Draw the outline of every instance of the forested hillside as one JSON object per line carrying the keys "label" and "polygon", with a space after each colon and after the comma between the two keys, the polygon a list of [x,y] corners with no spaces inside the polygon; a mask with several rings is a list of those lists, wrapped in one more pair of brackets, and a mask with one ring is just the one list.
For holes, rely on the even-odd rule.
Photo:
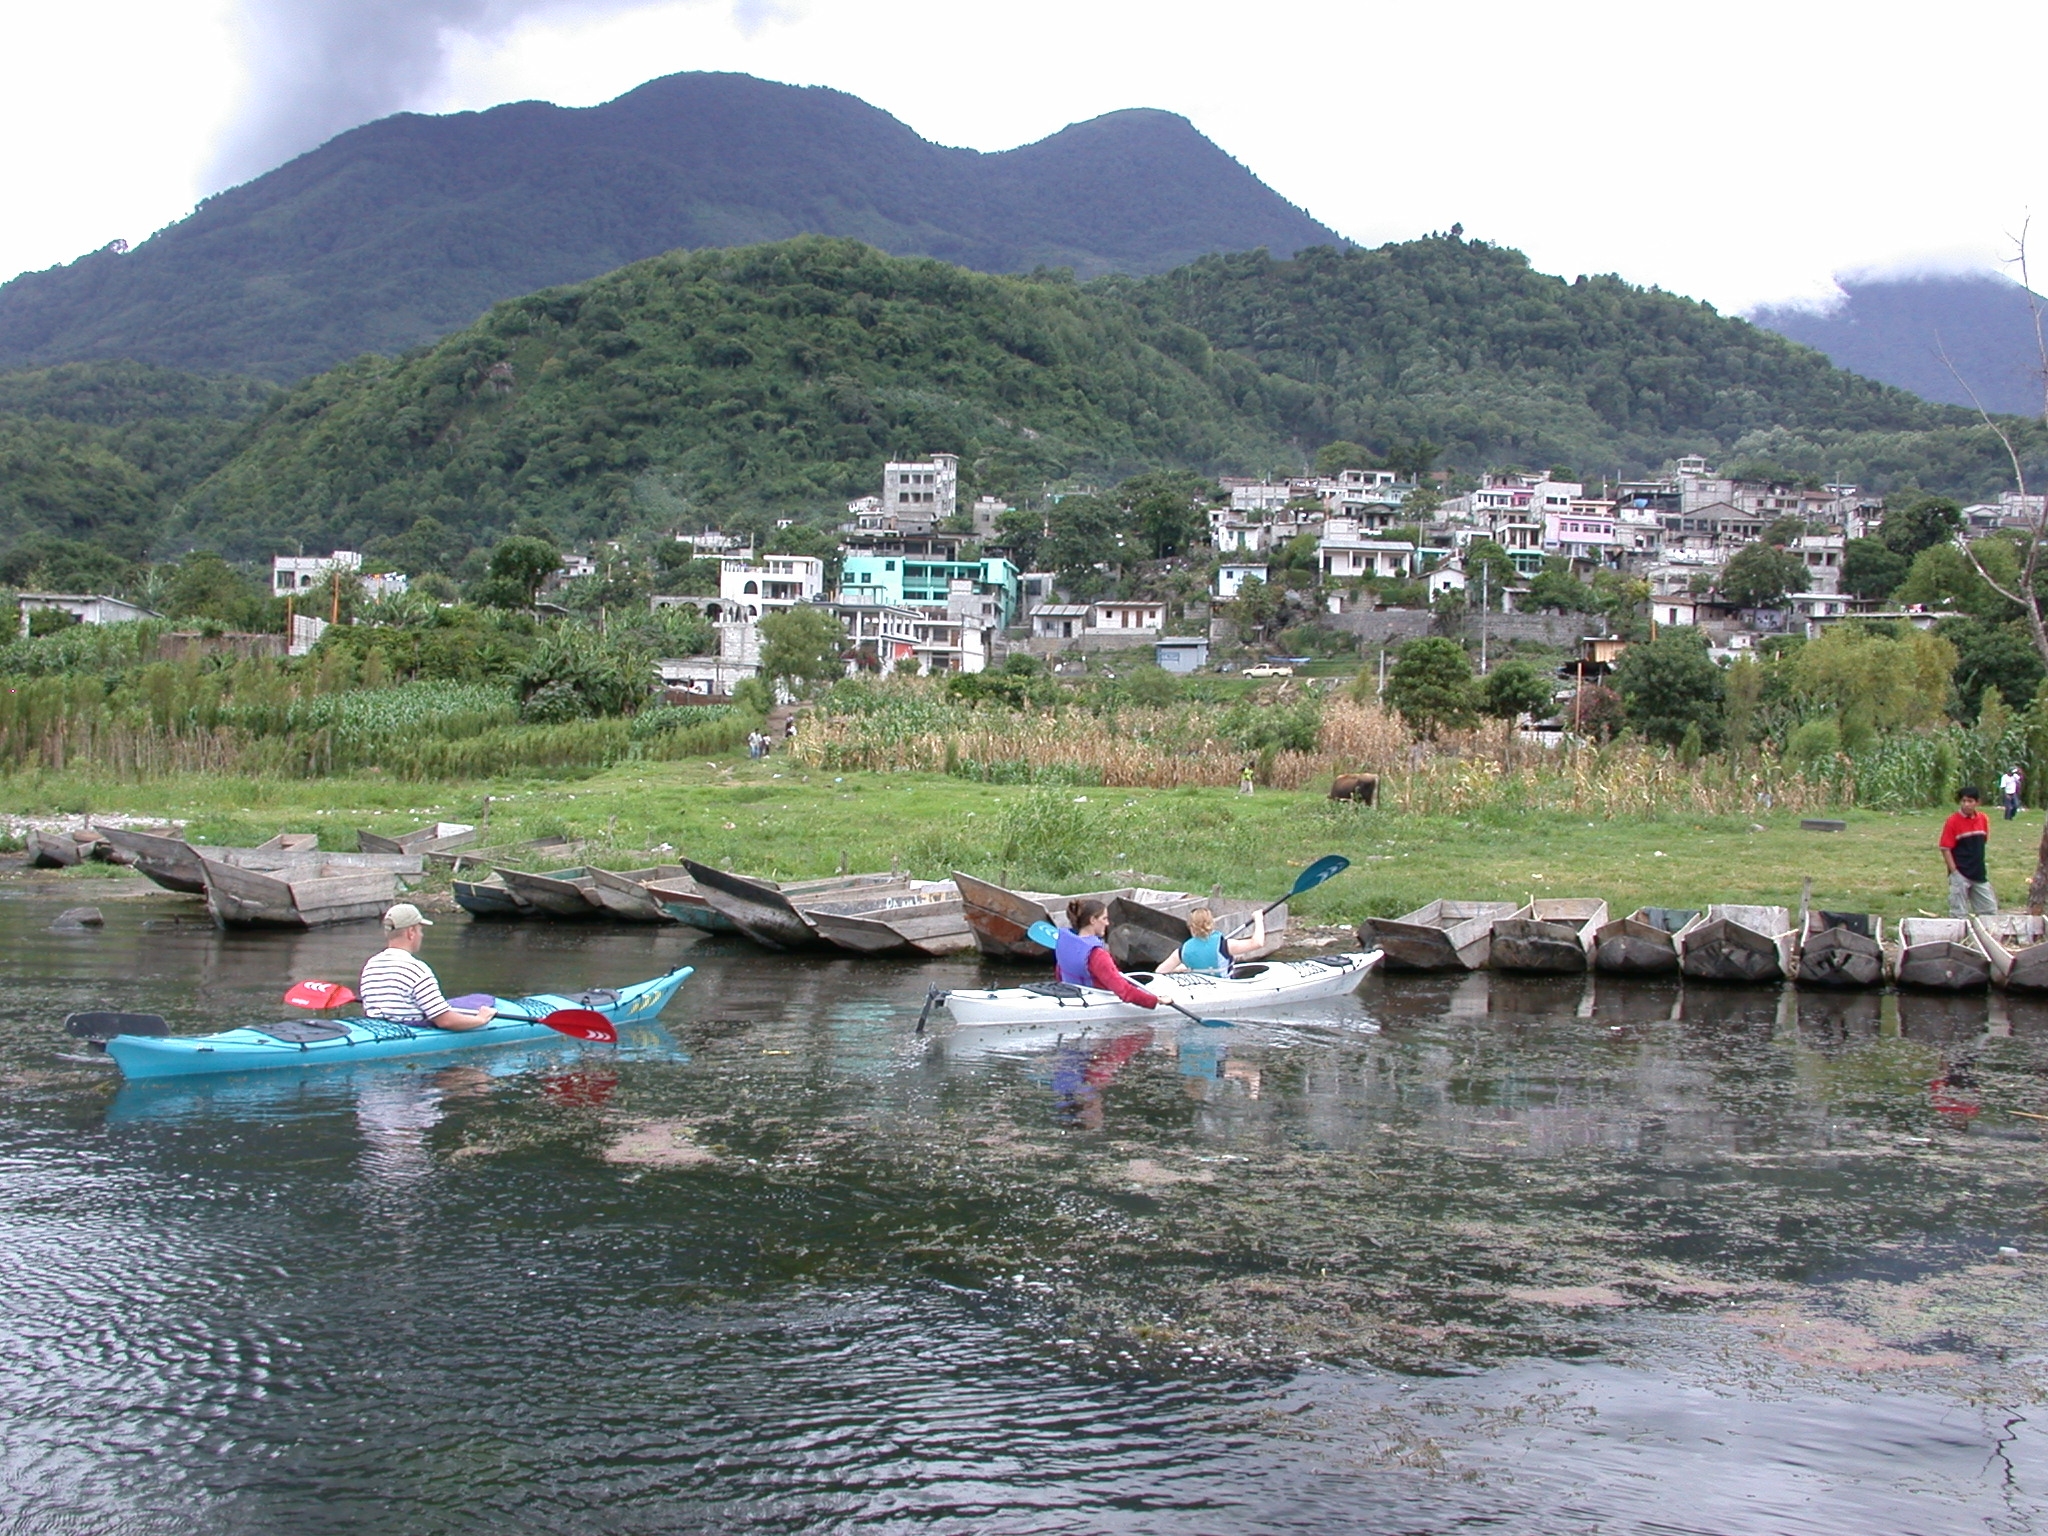
{"label": "forested hillside", "polygon": [[363,358],[294,390],[241,454],[192,496],[178,534],[255,551],[300,539],[358,541],[398,532],[424,513],[478,540],[528,514],[573,537],[644,519],[711,520],[745,510],[816,511],[871,489],[882,458],[941,449],[962,453],[969,489],[1029,498],[1052,479],[1117,476],[1148,467],[1290,472],[1331,439],[1430,445],[1457,470],[1564,465],[1589,477],[1648,472],[1682,452],[1769,459],[1796,473],[1988,495],[2005,477],[1997,444],[1968,416],[1837,371],[1813,353],[1694,302],[1600,278],[1571,284],[1533,272],[1518,253],[1445,237],[1365,252],[1214,258],[1151,280],[992,277],[829,239],[655,258],[588,284],[513,301],[429,351],[402,361]]}
{"label": "forested hillside", "polygon": [[293,381],[367,351],[395,353],[468,325],[493,303],[548,286],[584,280],[667,250],[740,246],[808,233],[856,237],[880,248],[997,272],[1066,265],[1085,278],[1111,271],[1160,272],[1211,251],[1269,248],[1284,254],[1337,237],[1278,196],[1180,117],[1157,111],[1114,112],[1017,149],[991,155],[933,145],[887,114],[841,91],[780,85],[742,75],[686,74],[657,79],[601,107],[571,110],[533,101],[441,117],[402,114],[355,129],[278,169],[218,196],[131,251],[106,250],[0,286],[0,366],[116,356]]}

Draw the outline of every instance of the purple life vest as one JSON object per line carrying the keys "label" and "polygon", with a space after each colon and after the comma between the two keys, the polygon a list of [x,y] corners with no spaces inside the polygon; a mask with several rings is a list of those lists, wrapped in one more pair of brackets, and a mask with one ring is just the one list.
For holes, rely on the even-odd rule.
{"label": "purple life vest", "polygon": [[1092,951],[1106,947],[1101,937],[1079,934],[1070,929],[1060,929],[1055,949],[1057,980],[1067,984],[1091,987],[1099,985],[1089,975],[1089,962]]}

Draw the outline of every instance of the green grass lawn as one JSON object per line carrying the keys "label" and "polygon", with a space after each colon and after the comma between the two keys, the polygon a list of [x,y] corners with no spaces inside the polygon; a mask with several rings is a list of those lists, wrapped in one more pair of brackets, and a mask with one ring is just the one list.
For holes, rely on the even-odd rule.
{"label": "green grass lawn", "polygon": [[[1691,906],[1713,901],[1798,903],[1803,878],[1812,877],[1814,905],[1899,916],[1946,910],[1946,879],[1935,842],[1945,810],[1899,815],[1850,811],[1843,834],[1802,833],[1794,816],[1769,812],[1756,820],[1680,815],[1594,822],[1559,814],[1504,813],[1455,818],[1333,806],[1317,795],[1219,790],[1035,789],[924,774],[813,774],[779,759],[627,765],[579,780],[513,779],[455,785],[396,782],[374,776],[268,781],[192,776],[133,786],[59,774],[0,779],[0,813],[116,812],[189,821],[192,837],[216,843],[253,843],[281,829],[321,831],[325,846],[352,849],[357,826],[389,831],[433,819],[478,820],[489,795],[492,843],[561,832],[598,839],[621,856],[665,844],[708,863],[782,878],[893,865],[933,878],[958,867],[1012,884],[1078,889],[1148,878],[1182,888],[1277,897],[1306,862],[1331,851],[1352,859],[1352,870],[1303,901],[1300,915],[1330,922],[1401,912],[1438,897],[1520,899],[1532,894],[1604,896],[1617,916],[1639,905]],[[1989,865],[2005,907],[2022,906],[2042,814],[2032,810],[2012,824],[1994,818]]]}

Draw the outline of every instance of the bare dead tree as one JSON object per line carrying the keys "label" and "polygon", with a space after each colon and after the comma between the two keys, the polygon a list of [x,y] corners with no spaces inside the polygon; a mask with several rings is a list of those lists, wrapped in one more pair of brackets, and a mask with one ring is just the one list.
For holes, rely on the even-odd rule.
{"label": "bare dead tree", "polygon": [[[2048,495],[2043,495],[2039,506],[2027,512],[2017,590],[2010,589],[1990,575],[1967,538],[1961,539],[1962,550],[1975,573],[1997,593],[2020,608],[2044,668],[2048,670],[2048,625],[2036,578],[2048,534]],[[2030,280],[2027,251],[2029,220],[2015,238],[2015,254],[2011,259],[2028,302],[2035,337],[2043,397],[2040,421],[2048,427],[2048,318]],[[2010,463],[2021,507],[2029,507],[2026,468],[2021,446],[2007,422],[1989,412],[1943,350],[1943,362],[1969,396],[1985,427],[1998,438]],[[2048,907],[2048,824],[2044,824],[2035,870],[2028,887],[2028,912],[2040,916]]]}

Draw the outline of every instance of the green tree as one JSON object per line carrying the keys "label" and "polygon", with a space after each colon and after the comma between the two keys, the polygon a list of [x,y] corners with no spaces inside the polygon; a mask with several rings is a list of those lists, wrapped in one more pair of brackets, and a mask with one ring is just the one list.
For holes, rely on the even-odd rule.
{"label": "green tree", "polygon": [[1493,539],[1483,538],[1470,541],[1464,552],[1464,565],[1467,578],[1466,596],[1468,604],[1475,610],[1483,605],[1493,611],[1500,612],[1503,592],[1509,587],[1520,583],[1521,577],[1504,547]]}
{"label": "green tree", "polygon": [[1501,663],[1485,676],[1481,685],[1482,707],[1486,713],[1504,719],[1513,720],[1525,714],[1541,718],[1550,712],[1553,700],[1553,683],[1550,677],[1525,660],[1511,659]]}
{"label": "green tree", "polygon": [[[165,612],[173,618],[211,620],[239,630],[263,628],[270,604],[264,591],[253,579],[211,552],[195,552],[180,562],[163,596]],[[319,590],[320,601],[325,604],[327,593],[324,587]]]}
{"label": "green tree", "polygon": [[1870,633],[1861,626],[1846,623],[1830,626],[1822,635],[1798,648],[1787,664],[1788,682],[1795,698],[1829,708],[1845,722],[1845,728],[1887,731],[1924,727],[1938,720],[1947,701],[1950,677],[1957,664],[1957,650],[1948,640],[1909,628],[1902,637]]}
{"label": "green tree", "polygon": [[2011,592],[2019,586],[2019,563],[2011,543],[1998,537],[1976,541],[1969,554],[1954,543],[1930,545],[1915,555],[1908,576],[1893,595],[1898,603],[1956,612],[1992,621],[2003,621],[2017,615],[2019,609],[1999,593],[1972,564],[1971,553],[1994,580]]}
{"label": "green tree", "polygon": [[1264,638],[1281,618],[1284,612],[1283,589],[1272,586],[1256,577],[1251,577],[1242,582],[1228,610],[1242,643],[1251,644]]}
{"label": "green tree", "polygon": [[1703,741],[1711,748],[1721,737],[1724,676],[1711,657],[1706,636],[1694,627],[1663,628],[1655,641],[1630,645],[1623,653],[1611,676],[1614,690],[1620,695],[1627,724],[1645,738],[1675,747],[1684,737],[1687,727],[1697,724]]}
{"label": "green tree", "polygon": [[1597,612],[1601,605],[1592,588],[1571,573],[1568,562],[1558,556],[1546,560],[1544,569],[1531,580],[1525,606],[1532,609],[1552,609],[1559,612]]}
{"label": "green tree", "polygon": [[1742,608],[1774,606],[1791,593],[1806,591],[1811,581],[1804,560],[1761,541],[1742,547],[1726,564],[1717,583],[1720,594],[1728,601]]}
{"label": "green tree", "polygon": [[1879,537],[1888,549],[1910,560],[1928,548],[1952,542],[1963,525],[1960,505],[1949,498],[1910,491],[1895,498],[1888,498]]}
{"label": "green tree", "polygon": [[403,533],[371,541],[364,551],[373,559],[410,576],[449,573],[467,550],[468,540],[457,535],[438,519],[430,515],[422,515]]}
{"label": "green tree", "polygon": [[1888,598],[1905,580],[1911,563],[1908,557],[1894,552],[1878,538],[1854,538],[1846,541],[1842,567],[1841,583],[1845,591],[1859,598],[1881,601]]}
{"label": "green tree", "polygon": [[1940,638],[1954,649],[1952,712],[1960,720],[1974,719],[1981,713],[1985,691],[1995,689],[2013,710],[2025,710],[2034,698],[2044,676],[2043,663],[2023,625],[2016,623],[1996,623],[1974,618],[1945,618],[1938,627]]}
{"label": "green tree", "polygon": [[1433,738],[1443,730],[1467,728],[1475,723],[1480,703],[1468,654],[1458,642],[1438,636],[1411,640],[1401,648],[1387,676],[1384,700],[1418,736]]}
{"label": "green tree", "polygon": [[1182,553],[1207,537],[1206,507],[1219,498],[1220,492],[1213,481],[1187,471],[1158,471],[1131,478],[1116,488],[1115,499],[1123,507],[1133,532],[1152,558],[1163,558]]}
{"label": "green tree", "polygon": [[1427,473],[1444,450],[1442,446],[1425,438],[1419,437],[1411,440],[1396,442],[1390,446],[1384,456],[1385,464],[1404,479],[1417,480]]}
{"label": "green tree", "polygon": [[1776,518],[1765,528],[1761,536],[1762,542],[1775,547],[1784,548],[1807,533],[1807,522],[1799,515],[1787,513]]}
{"label": "green tree", "polygon": [[511,602],[497,601],[494,606],[531,606],[541,584],[562,565],[561,554],[555,545],[541,538],[525,535],[514,535],[503,540],[491,551],[488,564],[489,578],[495,585],[490,594],[494,599],[509,597]]}
{"label": "green tree", "polygon": [[760,621],[762,674],[801,693],[814,684],[836,679],[844,674],[842,655],[846,645],[846,633],[831,611],[814,605],[799,604],[793,607],[765,614]]}
{"label": "green tree", "polygon": [[1324,444],[1315,455],[1315,469],[1317,474],[1324,477],[1334,477],[1345,470],[1358,469],[1367,470],[1381,468],[1381,459],[1369,449],[1355,442],[1339,440]]}
{"label": "green tree", "polygon": [[1051,531],[1038,548],[1039,558],[1071,585],[1078,581],[1086,585],[1097,564],[1105,564],[1115,572],[1136,553],[1124,545],[1121,510],[1108,499],[1091,495],[1073,495],[1062,498],[1044,518]]}

